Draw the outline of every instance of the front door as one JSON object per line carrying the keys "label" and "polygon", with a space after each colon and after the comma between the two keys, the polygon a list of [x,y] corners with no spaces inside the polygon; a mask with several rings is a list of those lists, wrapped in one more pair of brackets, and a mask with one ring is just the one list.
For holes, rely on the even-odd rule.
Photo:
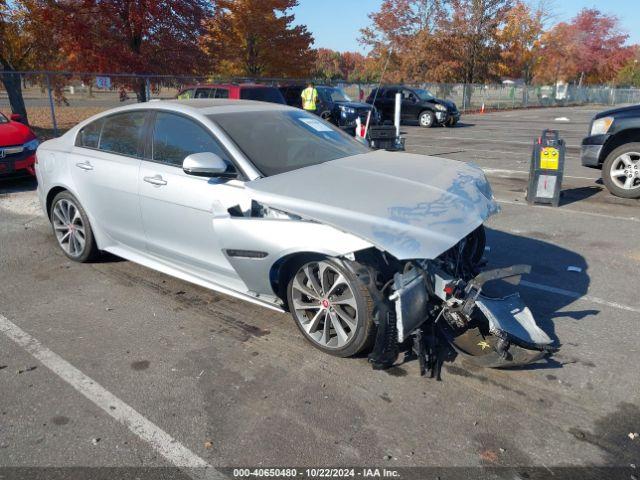
{"label": "front door", "polygon": [[206,178],[186,174],[182,168],[183,159],[193,153],[210,152],[215,153],[228,162],[230,171],[234,168],[227,153],[208,130],[195,121],[181,115],[167,112],[156,112],[151,131],[151,138],[148,144],[149,149],[142,163],[139,176],[139,186],[142,217],[149,253],[191,273],[213,282],[222,283],[241,291],[244,286],[222,252],[214,227],[215,215],[229,216],[224,206],[225,200],[233,196],[243,185],[237,180]]}
{"label": "front door", "polygon": [[417,120],[421,110],[419,103],[419,99],[415,93],[410,90],[406,89],[402,89],[401,93],[402,95],[402,112],[401,116],[402,120],[407,121],[413,121]]}

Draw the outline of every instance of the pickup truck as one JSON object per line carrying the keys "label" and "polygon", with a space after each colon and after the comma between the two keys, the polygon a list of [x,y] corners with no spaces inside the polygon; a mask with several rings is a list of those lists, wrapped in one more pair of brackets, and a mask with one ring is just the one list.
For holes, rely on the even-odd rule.
{"label": "pickup truck", "polygon": [[625,198],[640,198],[640,105],[631,106],[604,111],[597,114],[590,123],[589,134],[582,142],[581,153],[581,161],[583,166],[601,169],[603,181],[608,190],[614,195]]}

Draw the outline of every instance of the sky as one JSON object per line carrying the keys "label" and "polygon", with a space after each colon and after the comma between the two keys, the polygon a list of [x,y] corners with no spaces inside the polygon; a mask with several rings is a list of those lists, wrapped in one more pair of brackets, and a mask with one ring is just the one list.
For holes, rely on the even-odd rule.
{"label": "sky", "polygon": [[[310,32],[314,35],[316,48],[328,48],[340,51],[359,51],[366,54],[366,48],[358,43],[359,30],[369,24],[368,13],[378,9],[383,0],[299,0],[299,4],[294,11],[297,23],[307,25]],[[579,0],[555,0],[553,9],[555,14],[554,23],[571,19],[575,14],[583,8],[596,8],[607,14],[613,14],[619,17],[622,26],[626,33],[630,35],[628,43],[640,43],[640,9],[636,0],[608,0],[599,2]]]}

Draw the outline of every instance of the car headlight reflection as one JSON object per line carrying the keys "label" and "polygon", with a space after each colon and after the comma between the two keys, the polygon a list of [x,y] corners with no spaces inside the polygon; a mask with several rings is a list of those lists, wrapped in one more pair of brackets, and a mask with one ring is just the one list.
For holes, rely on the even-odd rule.
{"label": "car headlight reflection", "polygon": [[350,107],[346,106],[339,106],[340,112],[341,110],[341,115],[344,117],[351,115],[355,115],[356,111],[355,108]]}
{"label": "car headlight reflection", "polygon": [[25,150],[32,151],[36,151],[37,148],[39,144],[40,143],[38,139],[32,139],[24,144],[23,146]]}
{"label": "car headlight reflection", "polygon": [[609,130],[614,121],[614,117],[604,117],[593,121],[591,129],[590,135],[599,135],[606,134]]}

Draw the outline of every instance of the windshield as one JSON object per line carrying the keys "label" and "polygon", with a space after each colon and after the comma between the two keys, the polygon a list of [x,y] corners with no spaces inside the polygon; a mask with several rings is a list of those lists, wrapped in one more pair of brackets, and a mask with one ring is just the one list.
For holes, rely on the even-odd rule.
{"label": "windshield", "polygon": [[415,89],[414,92],[419,96],[421,100],[431,100],[435,98],[433,94],[429,91],[424,89]]}
{"label": "windshield", "polygon": [[263,175],[270,176],[341,158],[370,152],[368,148],[332,125],[311,114],[301,111],[278,110],[258,112],[252,111],[211,115],[209,118],[218,124],[231,138]]}
{"label": "windshield", "polygon": [[284,104],[286,103],[280,91],[274,87],[242,87],[240,91],[240,98],[242,99],[268,102],[280,104]]}
{"label": "windshield", "polygon": [[351,98],[340,88],[326,88],[325,90],[326,94],[330,96],[332,102],[352,102]]}

